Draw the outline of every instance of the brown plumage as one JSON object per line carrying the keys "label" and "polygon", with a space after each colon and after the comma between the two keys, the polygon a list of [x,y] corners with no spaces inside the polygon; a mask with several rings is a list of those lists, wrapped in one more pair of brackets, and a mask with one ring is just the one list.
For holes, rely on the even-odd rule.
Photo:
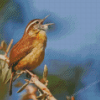
{"label": "brown plumage", "polygon": [[10,61],[9,66],[11,66],[9,67],[14,66],[12,65],[16,63],[29,53],[32,49],[33,48],[35,47],[32,45],[32,44],[35,39],[34,37],[30,37],[28,34],[25,34],[24,36],[20,41],[15,44],[11,50],[10,55]]}
{"label": "brown plumage", "polygon": [[12,93],[12,81],[14,74],[17,70],[23,70],[27,69],[31,71],[35,68],[41,64],[44,58],[45,53],[45,49],[47,40],[46,33],[45,29],[46,29],[48,25],[53,25],[51,24],[46,24],[42,25],[44,20],[48,17],[43,18],[45,19],[37,19],[30,21],[30,22],[27,26],[26,28],[23,36],[20,40],[20,41],[15,44],[11,50],[10,55],[9,69],[10,67],[12,71],[12,73],[10,81],[10,86],[9,95],[13,94]]}

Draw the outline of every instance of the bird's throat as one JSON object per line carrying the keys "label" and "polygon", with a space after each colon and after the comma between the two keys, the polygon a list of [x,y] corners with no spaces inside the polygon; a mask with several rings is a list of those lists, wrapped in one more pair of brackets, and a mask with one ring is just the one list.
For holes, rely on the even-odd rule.
{"label": "bird's throat", "polygon": [[39,33],[37,35],[37,39],[40,40],[46,40],[46,32],[44,31],[39,31]]}

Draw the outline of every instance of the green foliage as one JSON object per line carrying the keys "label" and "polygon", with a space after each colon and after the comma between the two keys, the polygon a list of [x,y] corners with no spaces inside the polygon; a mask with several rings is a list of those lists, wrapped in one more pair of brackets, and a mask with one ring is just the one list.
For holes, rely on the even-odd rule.
{"label": "green foliage", "polygon": [[67,82],[68,81],[63,80],[56,76],[55,76],[51,75],[53,76],[48,76],[49,84],[48,82],[48,87],[53,95],[62,93],[63,92],[67,91],[67,84],[66,86]]}
{"label": "green foliage", "polygon": [[0,12],[1,10],[4,6],[9,0],[0,0]]}
{"label": "green foliage", "polygon": [[0,75],[1,73],[0,78],[2,81],[3,83],[5,80],[6,78],[6,80],[10,78],[11,72],[8,68],[8,64],[6,62],[5,67],[4,64],[5,62],[2,60],[0,60],[0,70],[1,68],[0,73],[1,71]]}
{"label": "green foliage", "polygon": [[[5,95],[7,92],[8,88],[7,84],[4,84],[5,77],[8,70],[8,65],[6,63],[4,68],[1,67],[4,65],[4,61],[2,60],[0,60],[0,100],[3,100],[5,96]],[[7,78],[10,78],[10,71],[7,76]]]}

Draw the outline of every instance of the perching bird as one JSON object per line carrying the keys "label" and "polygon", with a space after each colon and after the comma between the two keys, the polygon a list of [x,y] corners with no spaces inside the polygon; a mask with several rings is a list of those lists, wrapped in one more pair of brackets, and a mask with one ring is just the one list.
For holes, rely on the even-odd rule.
{"label": "perching bird", "polygon": [[11,73],[10,86],[9,95],[13,94],[12,93],[12,80],[14,75],[17,70],[24,70],[26,69],[31,71],[37,67],[41,64],[44,58],[46,45],[47,40],[46,31],[48,28],[48,26],[53,24],[54,23],[44,24],[43,25],[44,20],[49,16],[47,16],[43,19],[35,19],[31,21],[30,21],[25,30],[23,37],[15,44],[11,50],[9,60],[10,58],[9,67],[10,69],[11,67],[12,75]]}

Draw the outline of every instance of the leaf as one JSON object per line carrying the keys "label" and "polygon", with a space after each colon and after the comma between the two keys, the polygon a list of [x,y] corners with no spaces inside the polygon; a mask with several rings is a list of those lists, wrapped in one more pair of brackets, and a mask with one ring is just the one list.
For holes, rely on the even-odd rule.
{"label": "leaf", "polygon": [[5,75],[4,82],[6,84],[10,78],[8,78],[8,74],[10,73],[10,70],[8,70]]}
{"label": "leaf", "polygon": [[10,80],[11,79],[7,79],[4,83],[5,84],[7,84]]}
{"label": "leaf", "polygon": [[1,50],[6,51],[7,47],[7,45],[5,41],[3,40],[1,43]]}
{"label": "leaf", "polygon": [[47,79],[48,71],[47,65],[44,66],[43,78],[46,82]]}
{"label": "leaf", "polygon": [[5,77],[6,76],[7,76],[7,79],[11,74],[10,70],[9,73],[10,74],[6,75],[7,74],[8,70],[8,64],[5,64],[5,66],[6,67],[2,68],[4,64],[4,61],[2,60],[0,60],[0,72],[1,76],[0,74],[0,80],[1,78],[4,83]]}
{"label": "leaf", "polygon": [[5,68],[6,64],[6,60],[5,60],[3,65],[2,68],[2,69]]}
{"label": "leaf", "polygon": [[0,60],[0,77],[2,74],[2,65]]}

